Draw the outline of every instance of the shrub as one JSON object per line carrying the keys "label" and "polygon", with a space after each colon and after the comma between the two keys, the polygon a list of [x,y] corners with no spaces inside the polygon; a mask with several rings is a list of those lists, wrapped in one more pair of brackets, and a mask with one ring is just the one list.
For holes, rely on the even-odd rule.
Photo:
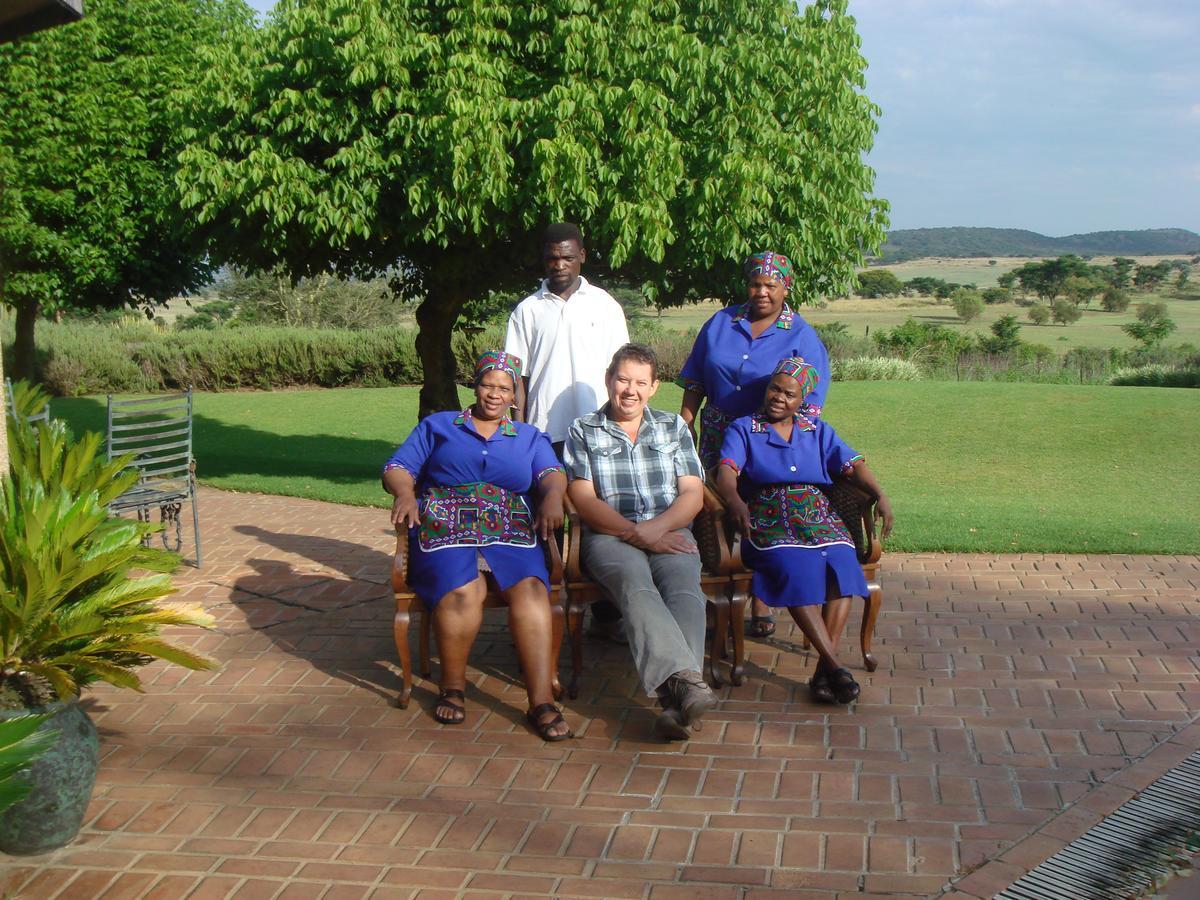
{"label": "shrub", "polygon": [[405,281],[399,274],[391,279],[380,277],[365,281],[340,277],[326,273],[294,281],[281,271],[249,274],[233,268],[225,272],[220,280],[205,293],[206,298],[227,302],[237,307],[237,320],[247,324],[302,327],[369,328],[398,324],[408,313],[395,290],[405,291]]}
{"label": "shrub", "polygon": [[990,304],[1009,302],[1012,298],[1011,291],[1002,287],[990,287],[982,290],[982,297],[985,303]]}
{"label": "shrub", "polygon": [[1051,314],[1050,309],[1041,304],[1035,304],[1029,308],[1027,314],[1030,321],[1035,325],[1040,326],[1044,325],[1050,320]]}
{"label": "shrub", "polygon": [[1062,358],[1061,365],[1064,370],[1076,375],[1079,383],[1093,383],[1105,381],[1115,365],[1122,361],[1123,355],[1120,350],[1089,347],[1077,347],[1067,352]]}
{"label": "shrub", "polygon": [[46,390],[55,395],[64,396],[111,392],[132,393],[161,389],[161,385],[142,370],[132,355],[132,348],[162,338],[157,330],[144,320],[136,323],[128,322],[115,326],[79,322],[55,323],[39,323],[36,339],[42,383]]}
{"label": "shrub", "polygon": [[972,347],[972,339],[942,325],[921,322],[909,317],[904,323],[892,329],[880,329],[873,337],[878,350],[883,353],[916,360],[932,367],[944,361],[953,360],[958,354]]}
{"label": "shrub", "polygon": [[905,292],[919,295],[932,296],[941,299],[949,298],[960,285],[947,282],[945,280],[930,276],[917,276],[903,283]]}
{"label": "shrub", "polygon": [[858,274],[854,291],[859,297],[868,298],[890,297],[899,295],[905,286],[892,272],[885,270],[869,270]]}
{"label": "shrub", "polygon": [[1176,323],[1168,317],[1166,304],[1161,302],[1146,302],[1138,305],[1137,321],[1123,325],[1121,329],[1148,348],[1158,345],[1177,328]]}
{"label": "shrub", "polygon": [[848,324],[838,321],[824,323],[817,323],[812,326],[825,346],[831,359],[870,355],[874,346],[868,337],[850,335]]}
{"label": "shrub", "polygon": [[1130,304],[1130,299],[1127,291],[1120,287],[1114,286],[1110,286],[1104,290],[1101,296],[1101,305],[1104,310],[1110,312],[1124,312]]}
{"label": "shrub", "polygon": [[1122,368],[1115,371],[1109,380],[1109,384],[1123,386],[1183,387],[1188,388],[1200,388],[1200,367],[1169,366],[1158,364],[1150,364],[1145,366]]}
{"label": "shrub", "polygon": [[891,357],[855,357],[847,359],[834,360],[831,365],[831,376],[834,381],[913,381],[920,380],[922,376],[920,367],[913,361]]}
{"label": "shrub", "polygon": [[486,297],[469,300],[464,305],[455,324],[455,330],[469,330],[495,324],[504,325],[509,315],[524,296],[516,293],[489,291]]}
{"label": "shrub", "polygon": [[634,321],[630,330],[631,341],[649,344],[654,349],[659,360],[658,378],[665,381],[676,379],[690,353],[698,331],[679,332],[666,330],[661,324],[652,319],[640,319]]}
{"label": "shrub", "polygon": [[990,326],[991,336],[979,338],[979,345],[986,353],[999,354],[1007,353],[1021,346],[1019,323],[1014,315],[1007,315],[1001,317]]}
{"label": "shrub", "polygon": [[1050,308],[1051,316],[1055,322],[1065,325],[1073,323],[1082,317],[1082,312],[1071,300],[1064,298],[1058,298],[1053,301]]}
{"label": "shrub", "polygon": [[175,330],[208,329],[215,328],[232,320],[237,312],[236,306],[232,301],[224,300],[216,300],[195,305],[193,313],[181,316],[175,320],[174,326]]}
{"label": "shrub", "polygon": [[984,308],[984,302],[979,292],[970,288],[963,287],[955,290],[952,296],[952,300],[956,313],[964,323],[968,323],[979,317],[982,313]]}

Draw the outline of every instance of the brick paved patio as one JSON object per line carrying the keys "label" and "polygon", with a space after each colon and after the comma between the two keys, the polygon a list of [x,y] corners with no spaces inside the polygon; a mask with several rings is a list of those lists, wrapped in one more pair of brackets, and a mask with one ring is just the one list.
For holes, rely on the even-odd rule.
{"label": "brick paved patio", "polygon": [[[392,540],[383,511],[205,490],[200,494],[206,568],[182,570],[181,595],[212,610],[219,627],[193,641],[225,664],[218,673],[148,669],[146,695],[98,689],[86,701],[102,733],[103,762],[86,826],[75,845],[43,857],[4,860],[0,888],[19,897],[368,898],[546,896],[685,898],[992,895],[1200,746],[1200,600],[1200,557],[893,555],[885,557],[885,604],[877,632],[878,672],[862,675],[863,697],[852,709],[812,706],[802,685],[812,664],[786,625],[772,641],[749,641],[749,681],[721,692],[723,703],[686,747],[654,742],[648,701],[638,694],[622,647],[590,644],[582,696],[566,708],[578,740],[545,746],[522,724],[523,699],[502,617],[490,618],[475,648],[466,727],[440,727],[430,718],[431,686],[420,680],[408,711],[390,705],[398,687],[386,580]],[[861,669],[849,639],[842,650]]]}

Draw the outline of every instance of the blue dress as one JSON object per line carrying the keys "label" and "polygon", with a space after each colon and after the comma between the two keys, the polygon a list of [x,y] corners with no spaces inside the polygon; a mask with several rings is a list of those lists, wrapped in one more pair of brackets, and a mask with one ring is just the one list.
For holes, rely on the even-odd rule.
{"label": "blue dress", "polygon": [[534,427],[504,418],[491,438],[484,439],[474,428],[470,408],[460,413],[441,411],[422,420],[384,466],[384,470],[402,466],[414,479],[422,524],[410,529],[408,581],[421,600],[431,607],[449,592],[474,580],[478,574],[477,554],[482,555],[502,591],[529,577],[538,577],[549,589],[549,576],[542,550],[533,528],[534,517],[528,495],[533,485],[550,472],[563,472],[546,435]]}
{"label": "blue dress", "polygon": [[801,410],[808,418],[819,417],[831,381],[827,350],[815,330],[785,303],[777,321],[756,338],[751,335],[747,304],[719,310],[702,326],[689,356],[681,370],[678,382],[685,390],[693,390],[705,396],[706,401],[700,417],[699,452],[706,470],[718,464],[724,431],[734,419],[752,414],[760,409],[773,369],[782,358],[800,357],[815,368],[819,377],[816,389],[805,398],[805,408]]}
{"label": "blue dress", "polygon": [[754,572],[752,586],[754,594],[770,606],[818,605],[826,601],[828,578],[832,575],[838,587],[835,596],[867,596],[868,590],[851,535],[816,485],[829,485],[835,475],[850,471],[855,461],[863,458],[839,438],[830,424],[797,415],[789,441],[785,441],[766,420],[757,415],[738,418],[728,427],[721,449],[721,464],[731,466],[739,475],[739,493],[750,507],[751,533],[741,541],[742,560]]}

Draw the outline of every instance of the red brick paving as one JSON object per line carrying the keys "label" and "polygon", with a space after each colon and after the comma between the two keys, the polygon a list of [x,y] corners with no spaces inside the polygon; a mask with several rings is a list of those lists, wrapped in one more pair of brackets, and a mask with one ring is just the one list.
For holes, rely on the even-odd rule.
{"label": "red brick paving", "polygon": [[[210,609],[218,627],[186,638],[224,663],[220,672],[196,673],[156,666],[145,672],[147,694],[95,689],[86,702],[101,731],[103,762],[86,826],[74,845],[43,857],[6,860],[0,871],[0,893],[22,897],[307,898],[565,897],[714,898],[990,896],[1072,839],[1199,746],[1200,559],[1196,557],[888,555],[884,566],[885,604],[877,630],[878,672],[861,674],[863,697],[852,709],[812,706],[803,687],[811,665],[787,624],[771,642],[749,642],[749,679],[742,688],[721,690],[722,704],[687,746],[659,744],[622,647],[589,644],[583,694],[566,708],[577,740],[543,745],[522,724],[523,695],[502,617],[490,618],[474,650],[467,726],[441,727],[429,717],[433,686],[420,680],[408,711],[390,705],[398,689],[387,577],[392,538],[383,511],[205,490],[200,493],[206,567],[181,571],[180,597]],[[842,649],[856,668],[861,664],[848,638]]]}

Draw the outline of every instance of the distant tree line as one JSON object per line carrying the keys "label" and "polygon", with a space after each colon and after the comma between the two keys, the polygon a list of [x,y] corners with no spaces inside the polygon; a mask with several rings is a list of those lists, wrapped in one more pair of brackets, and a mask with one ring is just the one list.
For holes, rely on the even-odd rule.
{"label": "distant tree line", "polygon": [[[999,277],[997,286],[980,291],[975,284],[962,285],[929,276],[918,276],[904,282],[887,269],[869,269],[858,274],[855,293],[863,298],[881,298],[908,295],[929,296],[950,301],[960,319],[966,324],[978,318],[987,304],[1013,301],[1029,305],[1028,318],[1033,325],[1057,324],[1068,325],[1082,318],[1082,310],[1099,297],[1100,308],[1107,312],[1125,312],[1131,303],[1131,291],[1149,293],[1170,284],[1181,295],[1189,282],[1192,262],[1181,259],[1141,264],[1129,257],[1117,257],[1108,265],[1094,265],[1073,253],[1054,258],[1029,262]],[[1124,331],[1147,347],[1156,346],[1177,328],[1162,302],[1139,303],[1138,320],[1123,326]]]}
{"label": "distant tree line", "polygon": [[1130,231],[1105,231],[1059,237],[1051,237],[1027,230],[1014,229],[952,227],[944,228],[890,230],[880,254],[880,261],[888,263],[927,257],[971,258],[1004,256],[1013,257],[1031,256],[1046,257],[1073,254],[1084,256],[1119,255],[1134,256],[1188,254],[1200,254],[1200,235],[1185,229],[1157,229]]}

